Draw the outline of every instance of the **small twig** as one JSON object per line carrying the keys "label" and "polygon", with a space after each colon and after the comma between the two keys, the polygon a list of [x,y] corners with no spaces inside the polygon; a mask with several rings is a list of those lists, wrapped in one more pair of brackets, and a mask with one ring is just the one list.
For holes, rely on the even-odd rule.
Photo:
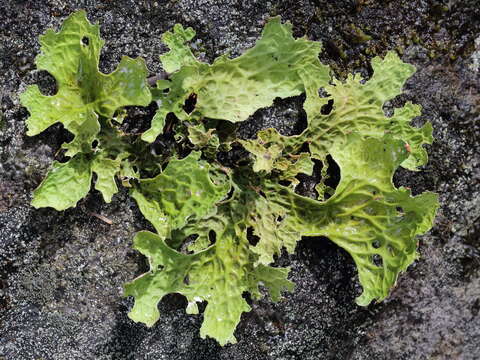
{"label": "small twig", "polygon": [[110,219],[102,215],[93,212],[89,212],[88,211],[89,215],[93,216],[106,223],[109,225],[112,225],[113,223],[114,222]]}

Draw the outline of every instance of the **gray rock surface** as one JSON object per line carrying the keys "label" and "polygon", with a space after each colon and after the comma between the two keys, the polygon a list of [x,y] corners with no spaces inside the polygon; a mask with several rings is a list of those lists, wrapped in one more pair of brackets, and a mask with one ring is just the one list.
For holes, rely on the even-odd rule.
{"label": "gray rock surface", "polygon": [[[122,359],[306,359],[479,359],[480,355],[480,144],[480,12],[477,0],[434,2],[419,0],[402,1],[250,0],[197,0],[119,1],[11,0],[0,4],[0,360]],[[153,75],[160,70],[158,55],[167,50],[160,40],[161,34],[178,22],[198,30],[195,45],[200,57],[208,61],[227,51],[234,57],[255,43],[266,18],[275,14],[294,23],[294,34],[325,42],[321,60],[331,65],[340,78],[352,70],[370,76],[369,58],[394,48],[419,70],[405,86],[405,93],[393,101],[390,107],[410,100],[423,106],[423,115],[415,121],[419,124],[428,119],[433,123],[436,142],[429,147],[430,163],[420,172],[397,171],[396,183],[411,186],[416,193],[432,189],[440,194],[441,208],[434,229],[420,240],[421,257],[401,278],[388,300],[362,309],[353,303],[360,290],[352,260],[345,252],[323,239],[303,240],[294,255],[281,257],[278,262],[292,267],[291,278],[298,286],[277,305],[265,300],[252,303],[253,311],[244,315],[236,333],[239,343],[221,348],[212,339],[199,339],[200,316],[185,315],[183,297],[170,295],[160,303],[162,318],[151,330],[126,318],[132,300],[122,298],[122,284],[146,270],[145,258],[130,248],[134,232],[149,227],[126,192],[119,193],[111,204],[105,204],[95,191],[76,208],[59,213],[51,209],[34,210],[29,205],[32,190],[38,185],[68,134],[58,125],[33,138],[25,137],[26,110],[20,106],[18,95],[29,84],[40,83],[46,91],[54,91],[51,77],[35,71],[34,58],[39,51],[38,36],[51,26],[57,28],[66,16],[78,8],[86,8],[91,21],[99,21],[106,44],[101,57],[101,70],[111,72],[123,55],[144,57]],[[287,134],[302,126],[301,98],[276,102],[274,107],[260,111],[241,128],[245,136],[253,136],[260,127],[275,126]],[[141,122],[149,110],[129,109],[131,120]],[[95,217],[97,213],[114,221],[111,226]]]}

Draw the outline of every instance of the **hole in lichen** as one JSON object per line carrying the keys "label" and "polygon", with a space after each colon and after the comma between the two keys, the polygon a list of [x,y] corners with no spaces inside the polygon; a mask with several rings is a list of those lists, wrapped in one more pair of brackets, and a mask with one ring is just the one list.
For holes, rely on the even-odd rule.
{"label": "hole in lichen", "polygon": [[292,182],[287,180],[279,180],[279,184],[285,186],[285,187],[289,187],[290,186]]}
{"label": "hole in lichen", "polygon": [[229,151],[219,151],[217,154],[217,159],[224,167],[237,168],[246,166],[250,163],[249,152],[247,151],[239,144],[234,143]]}
{"label": "hole in lichen", "polygon": [[398,206],[397,205],[396,210],[397,212],[402,213],[404,212],[402,207]]}
{"label": "hole in lichen", "polygon": [[191,234],[185,237],[186,234],[182,231],[176,230],[172,230],[171,235],[171,239],[167,242],[169,246],[175,249],[184,254],[191,254],[195,252],[189,249],[193,244],[197,245],[199,244],[195,244],[200,235],[196,234]]}
{"label": "hole in lichen", "polygon": [[257,245],[260,239],[259,237],[255,235],[253,231],[253,227],[249,227],[248,229],[247,227],[247,240],[248,240],[250,245],[255,246]]}
{"label": "hole in lichen", "polygon": [[189,97],[185,100],[185,102],[183,106],[184,111],[188,114],[191,114],[194,110],[196,105],[197,99],[197,94],[193,93],[191,93]]}
{"label": "hole in lichen", "polygon": [[372,247],[376,249],[380,248],[381,244],[379,240],[376,240],[372,242]]}
{"label": "hole in lichen", "polygon": [[[158,108],[157,102],[151,102],[147,107],[135,106],[129,106],[125,107],[126,112],[126,116],[123,121],[121,125],[121,130],[126,133],[132,133],[136,134],[144,132],[150,128],[152,118],[155,114]],[[120,118],[117,119],[120,120]]]}
{"label": "hole in lichen", "polygon": [[99,140],[95,140],[93,141],[91,147],[92,145],[92,149],[98,148],[97,147],[99,142],[97,141]]}
{"label": "hole in lichen", "polygon": [[379,254],[375,254],[372,256],[372,260],[373,264],[379,267],[383,267],[383,261],[382,257]]}
{"label": "hole in lichen", "polygon": [[210,230],[208,234],[208,237],[211,245],[215,244],[216,242],[216,232],[214,230]]}
{"label": "hole in lichen", "polygon": [[333,109],[334,100],[333,99],[329,99],[327,104],[324,104],[321,108],[321,114],[326,115],[330,114]]}
{"label": "hole in lichen", "polygon": [[232,186],[229,191],[225,198],[221,200],[224,201],[231,199],[234,193],[234,189],[235,190],[233,186]]}
{"label": "hole in lichen", "polygon": [[327,174],[327,178],[325,181],[325,185],[329,187],[334,190],[336,189],[339,183],[341,178],[340,169],[338,165],[333,158],[329,155],[327,155],[327,161],[328,165]]}
{"label": "hole in lichen", "polygon": [[[320,199],[321,200],[325,200],[331,197],[335,192],[335,190],[339,183],[341,178],[340,169],[338,165],[330,155],[328,155],[326,160],[327,168],[325,177],[322,179],[322,171],[324,166],[324,162],[314,159],[313,160],[314,164],[313,175],[309,176],[301,173],[295,177],[301,182],[295,189],[295,192],[302,195]],[[315,188],[318,184],[323,182],[323,186]]]}
{"label": "hole in lichen", "polygon": [[185,285],[189,285],[189,277],[190,276],[186,275],[183,280],[183,282]]}
{"label": "hole in lichen", "polygon": [[84,46],[88,46],[89,44],[89,38],[86,36],[84,36],[81,41]]}

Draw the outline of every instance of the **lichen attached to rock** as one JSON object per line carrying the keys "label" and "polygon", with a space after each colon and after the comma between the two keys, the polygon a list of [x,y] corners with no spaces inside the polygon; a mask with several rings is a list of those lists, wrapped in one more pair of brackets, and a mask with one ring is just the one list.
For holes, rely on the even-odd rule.
{"label": "lichen attached to rock", "polygon": [[[403,85],[415,70],[392,52],[372,60],[374,75],[364,83],[351,74],[344,82],[331,77],[329,67],[319,61],[320,43],[303,38],[294,39],[291,24],[283,24],[278,17],[268,21],[256,45],[234,60],[224,54],[211,64],[197,60],[187,44],[195,35],[193,29],[177,25],[162,37],[171,50],[160,58],[169,78],[160,80],[155,88],[148,88],[143,60],[124,58],[115,72],[107,76],[97,70],[100,49],[103,44],[97,27],[89,23],[83,11],[68,17],[59,33],[50,30],[41,38],[42,52],[37,59],[38,68],[48,70],[57,79],[58,93],[52,96],[42,95],[36,86],[29,87],[21,98],[31,115],[27,121],[30,136],[60,121],[76,138],[63,146],[70,161],[55,164],[35,193],[32,203],[35,207],[52,207],[61,210],[72,207],[88,193],[95,172],[96,186],[108,203],[117,191],[116,177],[128,186],[142,213],[153,225],[157,233],[141,232],[135,237],[134,247],[149,258],[150,270],[125,286],[125,294],[136,297],[130,318],[152,326],[159,318],[157,303],[168,293],[180,293],[188,299],[187,313],[198,313],[197,303],[207,301],[200,335],[213,337],[222,345],[235,342],[234,331],[243,312],[251,310],[243,296],[246,291],[256,298],[261,297],[260,284],[266,287],[273,301],[279,300],[281,291],[294,289],[288,278],[288,268],[271,266],[283,248],[292,253],[301,237],[325,236],[348,252],[355,262],[363,290],[356,303],[364,306],[387,297],[398,277],[417,257],[417,236],[431,229],[438,205],[437,195],[429,191],[413,197],[409,189],[392,185],[392,177],[398,167],[414,170],[428,162],[424,145],[433,142],[431,124],[416,129],[408,123],[421,112],[419,106],[408,103],[388,117],[382,111],[385,103],[401,93]],[[299,135],[285,136],[272,129],[260,131],[257,138],[248,140],[238,138],[233,127],[224,124],[243,122],[257,110],[271,105],[274,99],[291,97],[305,93],[304,109],[307,116],[307,128]],[[329,188],[321,181],[316,188],[317,198],[309,198],[296,193],[300,174],[312,174],[315,160],[327,168],[329,156],[340,168],[341,180],[336,188]],[[141,135],[121,132],[122,110],[127,105],[148,105],[153,98],[159,107],[149,129]],[[166,131],[173,133],[173,143],[168,156],[153,156],[149,145]],[[235,164],[223,164],[218,155],[241,148],[251,156]],[[323,111],[326,104],[333,105],[329,111]]]}

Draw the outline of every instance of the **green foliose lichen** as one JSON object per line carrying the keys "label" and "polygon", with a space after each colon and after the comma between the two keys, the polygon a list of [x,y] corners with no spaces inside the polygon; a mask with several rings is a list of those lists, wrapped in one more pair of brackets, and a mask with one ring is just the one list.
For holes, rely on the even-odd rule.
{"label": "green foliose lichen", "polygon": [[[429,123],[420,128],[412,127],[409,122],[421,113],[421,106],[408,103],[387,117],[382,109],[385,103],[401,93],[403,84],[416,70],[392,52],[372,60],[373,76],[364,82],[352,75],[343,82],[331,77],[329,67],[319,61],[320,43],[303,38],[294,39],[291,24],[283,24],[278,17],[269,20],[255,46],[236,59],[220,56],[212,65],[197,60],[187,44],[195,35],[194,30],[177,25],[162,37],[171,50],[159,58],[169,77],[150,89],[146,80],[147,73],[143,60],[124,58],[115,72],[107,76],[98,71],[98,60],[102,44],[98,27],[89,23],[84,12],[78,12],[68,17],[59,33],[50,30],[40,38],[42,52],[37,58],[37,67],[50,72],[57,79],[58,91],[55,96],[43,96],[35,85],[20,96],[31,115],[27,120],[28,135],[35,135],[59,121],[76,137],[64,147],[69,161],[54,163],[47,177],[34,192],[32,206],[62,210],[74,206],[89,192],[92,181],[108,203],[118,190],[116,181],[128,187],[140,210],[157,232],[141,232],[134,238],[134,247],[150,259],[150,271],[125,285],[125,295],[135,297],[135,304],[129,316],[151,327],[159,318],[157,304],[167,293],[180,293],[188,299],[187,313],[198,313],[197,303],[207,301],[200,335],[214,337],[222,345],[235,342],[234,332],[242,313],[251,310],[242,295],[248,291],[255,299],[260,297],[259,285],[264,285],[273,301],[278,301],[283,290],[293,290],[293,283],[287,279],[289,269],[271,266],[283,249],[294,253],[297,241],[306,236],[324,236],[346,250],[355,262],[363,292],[356,300],[360,306],[385,299],[401,273],[417,258],[417,236],[431,229],[438,206],[438,195],[428,192],[413,197],[409,189],[393,186],[392,177],[398,166],[416,171],[428,161],[423,145],[432,143],[432,129]],[[271,105],[274,99],[294,96],[306,94],[304,106],[309,126],[299,135],[283,136],[274,129],[260,130],[255,139],[237,139],[234,126],[225,125],[244,121],[257,110]],[[123,133],[119,128],[126,105],[146,106],[153,100],[157,102],[158,109],[148,130],[140,135]],[[316,198],[308,198],[295,192],[302,174],[312,175],[315,161],[323,164]],[[174,131],[175,144],[162,155],[154,155],[148,146],[164,131],[167,116],[175,118],[168,131]],[[335,189],[326,186],[328,155],[339,165],[341,180]],[[241,146],[250,156],[247,160],[234,164],[221,162],[219,153],[231,151]],[[197,101],[190,112],[184,108],[188,99]],[[328,103],[334,105],[327,115],[321,108]],[[249,240],[250,235],[258,238],[254,246]],[[320,89],[329,96],[319,96]]]}

